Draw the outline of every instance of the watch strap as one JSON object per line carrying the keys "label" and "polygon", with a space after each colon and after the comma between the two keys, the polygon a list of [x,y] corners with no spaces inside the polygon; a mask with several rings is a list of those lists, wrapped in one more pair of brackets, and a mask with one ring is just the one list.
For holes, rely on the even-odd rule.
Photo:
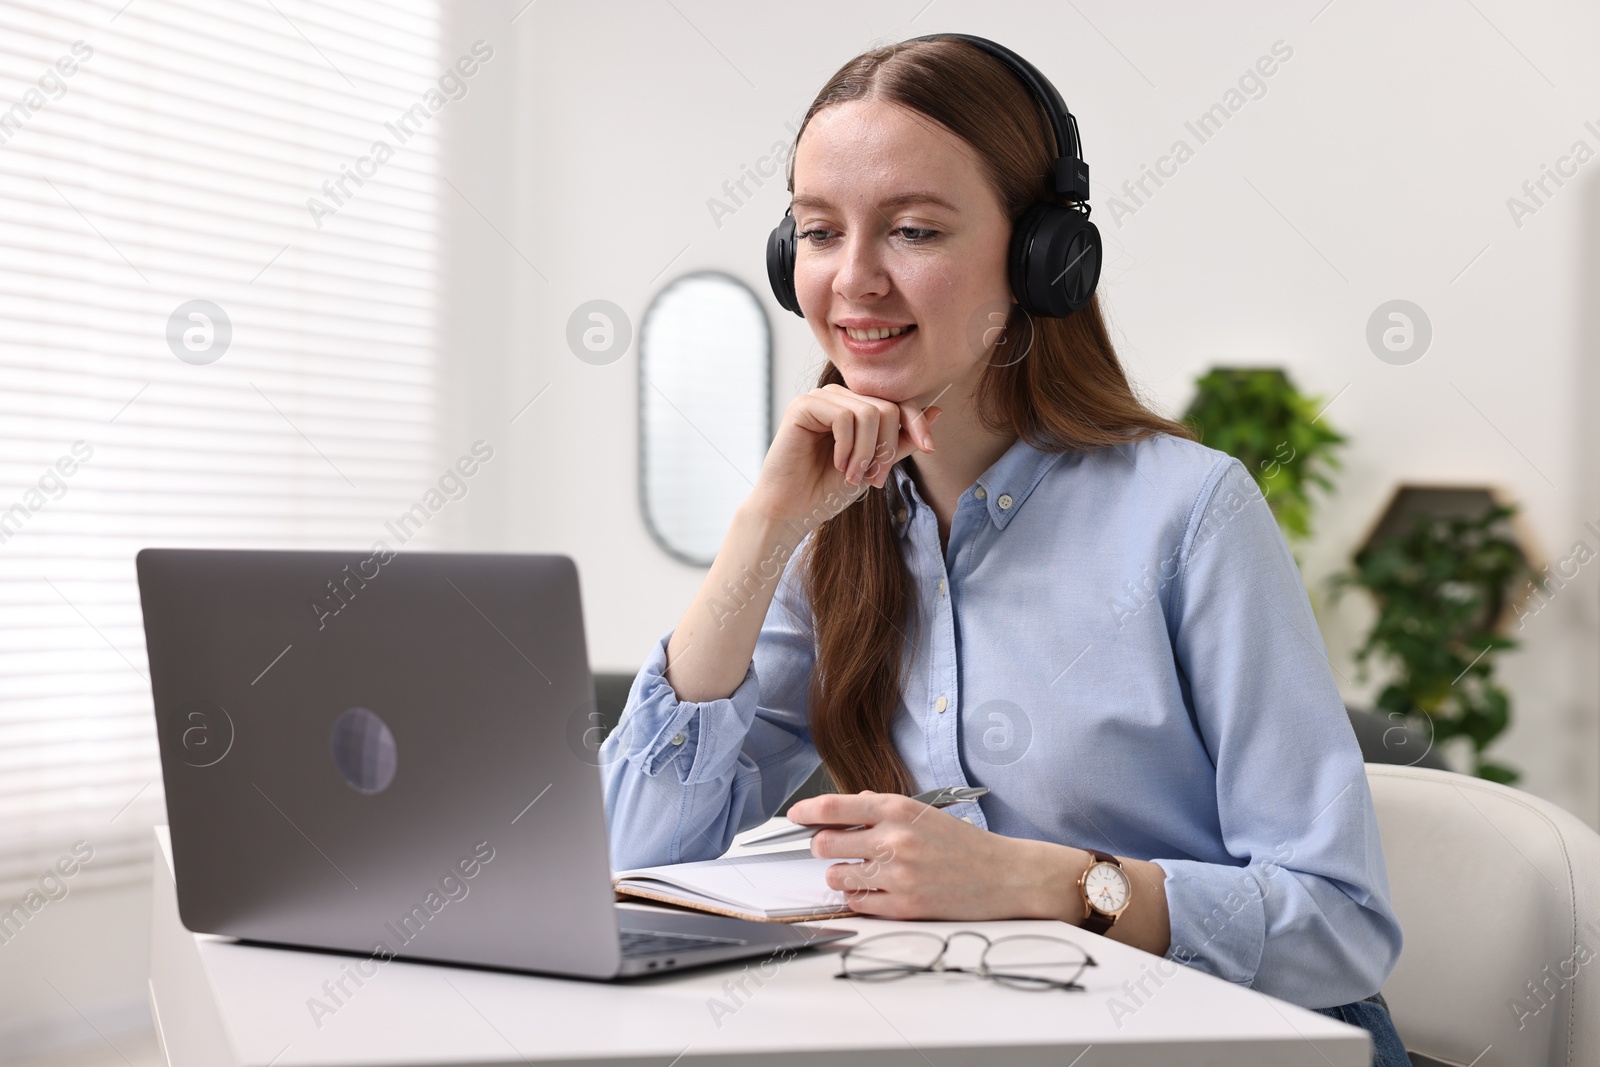
{"label": "watch strap", "polygon": [[[1080,880],[1080,892],[1084,899],[1085,917],[1080,927],[1090,932],[1102,935],[1113,926],[1119,916],[1102,913],[1091,906],[1089,902],[1086,886]],[[1117,857],[1096,849],[1086,849],[1092,856],[1095,862],[1106,862],[1123,870],[1123,866]],[[1087,877],[1087,867],[1083,876]]]}

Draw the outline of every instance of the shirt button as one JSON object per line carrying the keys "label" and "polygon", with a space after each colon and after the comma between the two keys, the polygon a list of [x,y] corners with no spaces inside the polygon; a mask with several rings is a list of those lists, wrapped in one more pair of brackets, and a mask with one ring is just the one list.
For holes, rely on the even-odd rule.
{"label": "shirt button", "polygon": [[978,499],[982,499],[986,498],[987,493],[985,488],[981,484],[976,486],[974,491],[975,495]]}
{"label": "shirt button", "polygon": [[1008,494],[1002,494],[997,500],[998,506],[1003,510],[1007,510],[1012,506],[1013,498]]}
{"label": "shirt button", "polygon": [[937,713],[942,713],[948,708],[948,702],[946,697],[942,695],[937,698],[934,706]]}
{"label": "shirt button", "polygon": [[971,816],[961,816],[960,818],[964,821],[968,822],[971,825],[975,825],[975,824]]}
{"label": "shirt button", "polygon": [[671,745],[681,745],[686,741],[686,737],[684,733],[678,731],[670,740]]}
{"label": "shirt button", "polygon": [[939,593],[942,597],[947,594],[947,579],[941,578],[938,587]]}
{"label": "shirt button", "polygon": [[896,509],[894,516],[896,522],[902,523],[906,520],[908,513],[904,507]]}

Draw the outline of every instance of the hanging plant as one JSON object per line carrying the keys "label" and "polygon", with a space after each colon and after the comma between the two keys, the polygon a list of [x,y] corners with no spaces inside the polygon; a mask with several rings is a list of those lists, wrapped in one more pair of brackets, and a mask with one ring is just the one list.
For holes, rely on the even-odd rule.
{"label": "hanging plant", "polygon": [[1281,368],[1214,368],[1196,380],[1197,395],[1183,416],[1206,445],[1238,458],[1258,483],[1286,539],[1299,542],[1311,534],[1312,484],[1331,494],[1334,488],[1327,472],[1341,468],[1333,451],[1347,439],[1320,420],[1321,400],[1301,394]]}
{"label": "hanging plant", "polygon": [[1362,680],[1366,679],[1368,658],[1375,655],[1389,662],[1397,676],[1377,697],[1378,710],[1425,722],[1436,744],[1463,736],[1472,743],[1475,775],[1509,785],[1519,778],[1517,770],[1485,759],[1484,752],[1508,726],[1511,710],[1507,692],[1493,680],[1496,654],[1517,647],[1517,642],[1498,633],[1510,592],[1533,571],[1506,524],[1516,507],[1497,504],[1477,517],[1417,516],[1408,530],[1382,539],[1353,555],[1353,570],[1328,579],[1335,599],[1354,586],[1372,594],[1378,609],[1377,621],[1356,655]]}

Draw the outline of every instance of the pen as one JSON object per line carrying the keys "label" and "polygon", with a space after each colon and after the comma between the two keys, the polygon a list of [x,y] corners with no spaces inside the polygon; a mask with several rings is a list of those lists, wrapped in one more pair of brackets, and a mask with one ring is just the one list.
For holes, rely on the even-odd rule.
{"label": "pen", "polygon": [[[755,838],[746,840],[743,844],[748,846],[769,844],[811,838],[819,829],[836,828],[853,830],[865,828],[864,825],[842,826],[835,824],[795,824],[788,827],[781,827]],[[943,808],[955,804],[972,801],[988,792],[988,787],[959,786],[941,788],[914,795],[912,799],[936,808]]]}

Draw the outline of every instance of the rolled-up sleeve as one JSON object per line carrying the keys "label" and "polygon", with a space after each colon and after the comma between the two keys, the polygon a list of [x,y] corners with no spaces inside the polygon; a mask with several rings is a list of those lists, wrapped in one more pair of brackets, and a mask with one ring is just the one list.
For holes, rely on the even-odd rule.
{"label": "rolled-up sleeve", "polygon": [[1378,991],[1395,966],[1402,947],[1402,930],[1391,908],[1386,865],[1362,756],[1338,691],[1299,571],[1259,488],[1239,460],[1230,458],[1210,473],[1187,529],[1171,624],[1175,659],[1188,685],[1194,722],[1215,767],[1217,816],[1228,862],[1203,862],[1191,857],[1153,859],[1162,868],[1172,931],[1168,958],[1309,1008],[1354,1002]]}
{"label": "rolled-up sleeve", "polygon": [[[787,561],[743,679],[729,697],[701,702],[680,701],[665,676],[670,630],[656,642],[633,683],[617,728],[606,738],[599,749],[613,870],[720,857],[730,846],[734,835],[768,819],[820,764],[807,720],[808,688],[815,658],[811,626],[798,583],[802,543]],[[726,608],[738,611],[740,602],[728,597]]]}

